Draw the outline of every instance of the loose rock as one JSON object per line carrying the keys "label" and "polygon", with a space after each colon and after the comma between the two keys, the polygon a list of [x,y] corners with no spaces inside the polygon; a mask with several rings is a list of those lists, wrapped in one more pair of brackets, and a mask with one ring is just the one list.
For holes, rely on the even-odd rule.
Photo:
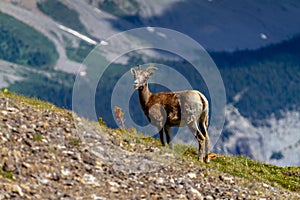
{"label": "loose rock", "polygon": [[0,94],[0,170],[5,176],[0,175],[0,199],[92,199],[96,200],[121,199],[247,199],[257,199],[261,198],[272,199],[298,199],[300,195],[272,187],[268,185],[250,181],[245,187],[245,180],[210,169],[204,166],[200,167],[190,162],[178,159],[171,153],[166,153],[154,144],[147,145],[130,138],[122,138],[118,131],[97,126],[90,122],[72,115],[69,111],[58,112],[26,105]]}

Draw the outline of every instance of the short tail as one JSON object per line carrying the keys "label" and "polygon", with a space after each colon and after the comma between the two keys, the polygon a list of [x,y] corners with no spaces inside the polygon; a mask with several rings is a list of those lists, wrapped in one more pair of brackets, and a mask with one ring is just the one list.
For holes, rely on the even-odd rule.
{"label": "short tail", "polygon": [[209,114],[208,109],[206,115],[205,120],[205,124],[207,128],[209,124]]}
{"label": "short tail", "polygon": [[209,104],[207,99],[203,94],[199,92],[199,94],[202,104],[203,108],[202,106],[202,112],[204,116],[203,116],[206,127],[208,127],[209,123]]}

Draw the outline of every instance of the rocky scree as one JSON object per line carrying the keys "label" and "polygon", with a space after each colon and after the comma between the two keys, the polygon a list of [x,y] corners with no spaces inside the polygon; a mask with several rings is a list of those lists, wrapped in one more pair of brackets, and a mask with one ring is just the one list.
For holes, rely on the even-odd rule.
{"label": "rocky scree", "polygon": [[165,151],[153,144],[141,143],[121,135],[118,131],[107,128],[77,117],[69,111],[54,111],[26,104],[0,93],[0,199],[93,199],[97,200],[110,199],[236,199],[249,199],[266,198],[270,199],[285,198],[299,198],[298,194],[274,188],[266,184],[246,180],[239,178],[210,169],[209,165],[200,167],[192,162],[185,161],[174,157],[172,153]]}

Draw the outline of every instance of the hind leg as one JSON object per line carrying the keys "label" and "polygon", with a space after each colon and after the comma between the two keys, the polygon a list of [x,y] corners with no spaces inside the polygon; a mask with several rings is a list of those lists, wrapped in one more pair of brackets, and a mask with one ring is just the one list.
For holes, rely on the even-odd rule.
{"label": "hind leg", "polygon": [[198,148],[198,160],[202,162],[203,161],[204,145],[205,138],[201,133],[197,125],[196,121],[193,122],[189,124],[188,123],[188,127],[197,140],[198,142],[199,147]]}
{"label": "hind leg", "polygon": [[200,119],[199,124],[202,135],[205,137],[205,159],[204,159],[206,163],[209,163],[210,161],[209,157],[210,147],[210,140],[207,130],[207,121],[205,120],[207,120],[204,116],[204,120]]}

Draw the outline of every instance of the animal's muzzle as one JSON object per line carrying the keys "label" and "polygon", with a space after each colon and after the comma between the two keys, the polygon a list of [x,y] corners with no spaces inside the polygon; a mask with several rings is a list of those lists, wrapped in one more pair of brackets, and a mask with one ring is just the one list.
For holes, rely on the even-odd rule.
{"label": "animal's muzzle", "polygon": [[135,88],[133,89],[138,89],[139,87],[139,85],[137,81],[134,81],[133,87]]}

